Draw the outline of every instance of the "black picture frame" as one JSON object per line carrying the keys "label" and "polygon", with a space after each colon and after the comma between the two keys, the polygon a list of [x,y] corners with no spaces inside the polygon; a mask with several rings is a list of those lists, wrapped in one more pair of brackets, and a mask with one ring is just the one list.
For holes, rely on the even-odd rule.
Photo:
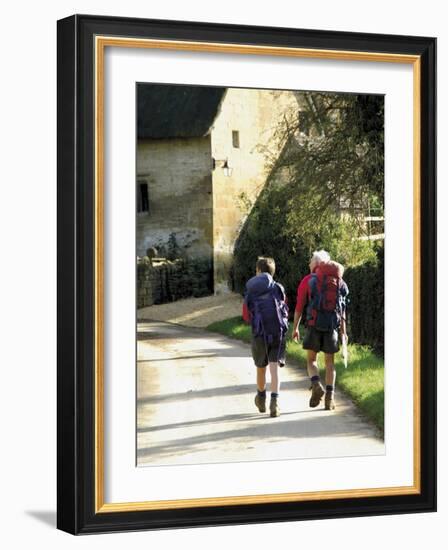
{"label": "black picture frame", "polygon": [[[72,534],[287,521],[436,511],[436,143],[436,38],[201,23],[78,15],[58,21],[58,128],[58,383],[57,416],[58,422],[57,527]],[[375,496],[320,500],[150,510],[118,511],[97,513],[95,506],[95,255],[95,147],[94,40],[97,35],[182,41],[191,41],[356,52],[386,53],[419,56],[421,75],[420,100],[420,215],[421,219],[420,292],[421,305],[420,326],[420,359],[422,367],[420,385],[420,490],[418,494]]]}

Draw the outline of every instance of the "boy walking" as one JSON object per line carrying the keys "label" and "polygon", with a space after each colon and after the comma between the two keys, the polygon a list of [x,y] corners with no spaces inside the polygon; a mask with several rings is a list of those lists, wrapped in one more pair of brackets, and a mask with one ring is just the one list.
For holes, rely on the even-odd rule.
{"label": "boy walking", "polygon": [[247,282],[243,310],[243,319],[247,322],[251,321],[252,335],[252,355],[257,371],[257,393],[255,397],[255,404],[261,414],[266,412],[266,371],[268,364],[271,378],[271,396],[269,408],[271,417],[277,417],[280,413],[278,402],[280,385],[279,374],[279,368],[285,365],[286,334],[288,329],[288,308],[286,304],[286,295],[282,285],[274,281],[275,265],[273,258],[267,257],[259,257],[256,263],[256,275]]}
{"label": "boy walking", "polygon": [[[308,405],[313,408],[318,406],[325,393],[325,410],[335,410],[334,390],[336,377],[336,372],[334,364],[334,354],[339,351],[339,333],[342,339],[346,339],[346,303],[348,292],[348,287],[342,278],[344,270],[342,265],[331,260],[329,255],[324,249],[313,253],[310,263],[310,273],[302,279],[298,287],[292,338],[297,342],[300,338],[298,328],[304,312],[306,312],[305,324],[306,328],[303,340],[303,349],[307,351],[307,367],[311,382],[311,397]],[[326,374],[325,375],[326,389],[321,382],[317,362],[317,353],[324,352]]]}

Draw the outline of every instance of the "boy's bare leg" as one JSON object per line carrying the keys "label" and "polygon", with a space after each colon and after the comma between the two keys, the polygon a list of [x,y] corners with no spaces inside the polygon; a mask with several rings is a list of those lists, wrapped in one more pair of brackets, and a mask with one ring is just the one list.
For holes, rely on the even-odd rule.
{"label": "boy's bare leg", "polygon": [[257,373],[257,393],[255,397],[255,404],[261,414],[266,411],[266,367],[256,367]]}
{"label": "boy's bare leg", "polygon": [[270,388],[272,393],[278,394],[279,392],[280,387],[279,374],[279,367],[277,362],[270,362],[269,365],[270,375],[271,379]]}
{"label": "boy's bare leg", "polygon": [[334,354],[325,354],[326,382],[325,407],[326,410],[335,410],[334,389],[336,377],[336,370],[334,364]]}
{"label": "boy's bare leg", "polygon": [[262,392],[265,391],[266,387],[266,367],[260,368],[262,367],[256,367],[257,373],[257,387],[258,391]]}

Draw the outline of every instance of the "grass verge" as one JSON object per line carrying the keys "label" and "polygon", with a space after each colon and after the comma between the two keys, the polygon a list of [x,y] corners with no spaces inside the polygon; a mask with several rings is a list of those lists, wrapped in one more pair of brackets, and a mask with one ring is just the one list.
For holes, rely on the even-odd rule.
{"label": "grass verge", "polygon": [[[373,352],[369,347],[356,344],[348,345],[349,358],[348,367],[344,368],[340,353],[336,354],[335,363],[337,374],[336,385],[353,400],[366,417],[370,419],[383,435],[384,431],[384,360]],[[207,327],[207,330],[246,342],[251,342],[251,331],[250,326],[244,323],[240,316],[213,323]],[[301,367],[306,368],[306,353],[302,347],[288,338],[287,347],[287,358],[296,363]],[[324,378],[324,368],[321,368],[321,374]]]}

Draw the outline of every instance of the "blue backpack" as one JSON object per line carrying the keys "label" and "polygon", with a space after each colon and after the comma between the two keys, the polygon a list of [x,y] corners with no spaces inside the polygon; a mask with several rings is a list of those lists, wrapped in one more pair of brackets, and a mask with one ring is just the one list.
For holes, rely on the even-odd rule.
{"label": "blue backpack", "polygon": [[286,297],[283,287],[278,283],[275,282],[269,274],[263,273],[249,280],[246,286],[246,299],[249,310],[252,316],[252,330],[254,336],[262,336],[267,344],[284,339],[288,329],[288,307],[285,301]]}

